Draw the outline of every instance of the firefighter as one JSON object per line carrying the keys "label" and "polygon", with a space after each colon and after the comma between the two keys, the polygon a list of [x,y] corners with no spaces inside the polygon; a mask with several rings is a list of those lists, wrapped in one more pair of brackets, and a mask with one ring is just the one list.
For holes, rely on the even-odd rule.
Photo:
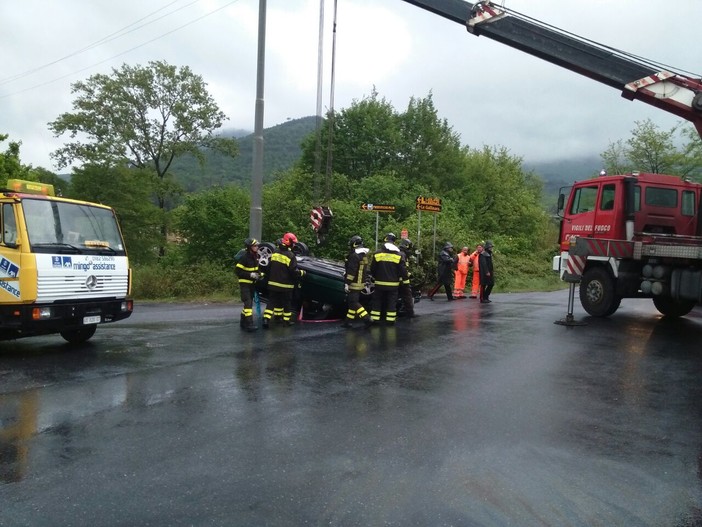
{"label": "firefighter", "polygon": [[393,233],[389,233],[385,236],[383,245],[372,257],[370,271],[375,283],[372,303],[371,316],[372,323],[378,323],[384,318],[387,325],[394,325],[397,317],[397,302],[400,284],[408,279],[404,257],[395,243],[396,237]]}
{"label": "firefighter", "polygon": [[485,242],[484,248],[479,257],[480,279],[480,303],[489,303],[492,301],[489,298],[494,285],[494,275],[492,253],[494,245],[492,241],[489,240]]}
{"label": "firefighter", "polygon": [[362,237],[355,235],[349,239],[349,251],[345,263],[345,281],[344,288],[347,295],[348,310],[342,326],[347,328],[352,327],[352,322],[356,319],[362,320],[367,326],[371,324],[370,315],[360,302],[360,295],[366,284],[368,277],[369,256],[368,255],[369,249],[364,247]]}
{"label": "firefighter", "polygon": [[291,305],[294,288],[297,282],[304,274],[304,270],[298,269],[296,257],[292,249],[298,238],[292,233],[286,233],[281,239],[277,240],[278,249],[271,255],[268,276],[268,301],[263,317],[263,328],[268,329],[272,318],[282,319],[284,325],[290,326],[294,324]]}
{"label": "firefighter", "polygon": [[483,244],[477,244],[476,249],[470,256],[470,265],[472,268],[472,274],[471,293],[470,298],[478,298],[480,290],[479,258],[480,253],[483,251]]}
{"label": "firefighter", "polygon": [[414,297],[411,282],[411,271],[412,267],[411,263],[415,259],[412,253],[413,247],[413,242],[409,239],[402,239],[399,243],[399,248],[402,253],[405,260],[407,275],[407,279],[402,281],[399,290],[399,295],[402,302],[404,311],[409,318],[413,318],[417,316],[414,311]]}
{"label": "firefighter", "polygon": [[438,280],[436,284],[428,294],[428,298],[432,301],[434,296],[443,284],[449,302],[454,299],[452,291],[453,274],[452,272],[455,260],[453,254],[453,246],[451,242],[446,242],[443,247],[438,258],[438,266],[437,268]]}
{"label": "firefighter", "polygon": [[260,277],[258,261],[258,248],[259,242],[254,238],[247,238],[244,242],[244,250],[235,266],[235,272],[239,280],[240,293],[243,306],[240,318],[240,324],[241,328],[251,332],[257,329],[254,319],[253,312],[253,303],[255,291],[255,283]]}
{"label": "firefighter", "polygon": [[457,256],[454,289],[454,298],[462,299],[466,297],[464,291],[466,284],[466,280],[469,272],[470,256],[468,247],[463,247]]}

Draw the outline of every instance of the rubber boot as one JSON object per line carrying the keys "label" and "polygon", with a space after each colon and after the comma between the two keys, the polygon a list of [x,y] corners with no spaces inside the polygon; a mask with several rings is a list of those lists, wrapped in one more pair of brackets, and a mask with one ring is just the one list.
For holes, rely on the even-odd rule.
{"label": "rubber boot", "polygon": [[243,313],[240,316],[240,327],[243,329],[245,329],[246,325],[246,318]]}

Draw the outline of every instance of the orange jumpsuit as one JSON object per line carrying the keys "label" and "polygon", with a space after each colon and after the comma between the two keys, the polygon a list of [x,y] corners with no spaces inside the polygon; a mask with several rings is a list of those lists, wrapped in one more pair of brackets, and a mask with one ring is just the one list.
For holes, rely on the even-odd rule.
{"label": "orange jumpsuit", "polygon": [[464,290],[466,285],[466,280],[469,270],[469,263],[470,255],[462,251],[457,254],[457,266],[455,275],[454,294],[454,298],[465,298]]}
{"label": "orange jumpsuit", "polygon": [[480,251],[477,250],[470,254],[469,260],[472,265],[473,272],[471,288],[471,298],[477,298],[480,293],[480,285],[479,262],[479,257]]}

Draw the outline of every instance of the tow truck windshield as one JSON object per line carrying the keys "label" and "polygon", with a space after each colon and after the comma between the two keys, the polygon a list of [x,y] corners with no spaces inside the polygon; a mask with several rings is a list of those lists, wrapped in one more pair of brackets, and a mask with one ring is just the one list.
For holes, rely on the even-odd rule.
{"label": "tow truck windshield", "polygon": [[48,253],[62,252],[99,254],[105,252],[115,255],[125,255],[124,244],[112,210],[88,205],[50,200],[25,198],[22,203],[30,243],[34,251]]}

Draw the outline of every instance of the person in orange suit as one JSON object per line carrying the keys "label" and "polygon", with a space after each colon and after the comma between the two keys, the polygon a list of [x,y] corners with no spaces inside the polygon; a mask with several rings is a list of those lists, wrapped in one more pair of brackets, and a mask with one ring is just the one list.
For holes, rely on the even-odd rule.
{"label": "person in orange suit", "polygon": [[454,298],[466,298],[464,291],[469,270],[470,258],[468,247],[463,247],[457,256],[456,269],[454,287]]}
{"label": "person in orange suit", "polygon": [[469,256],[469,263],[473,271],[471,289],[471,293],[470,298],[478,298],[480,291],[479,254],[483,251],[483,244],[476,244],[476,250]]}

